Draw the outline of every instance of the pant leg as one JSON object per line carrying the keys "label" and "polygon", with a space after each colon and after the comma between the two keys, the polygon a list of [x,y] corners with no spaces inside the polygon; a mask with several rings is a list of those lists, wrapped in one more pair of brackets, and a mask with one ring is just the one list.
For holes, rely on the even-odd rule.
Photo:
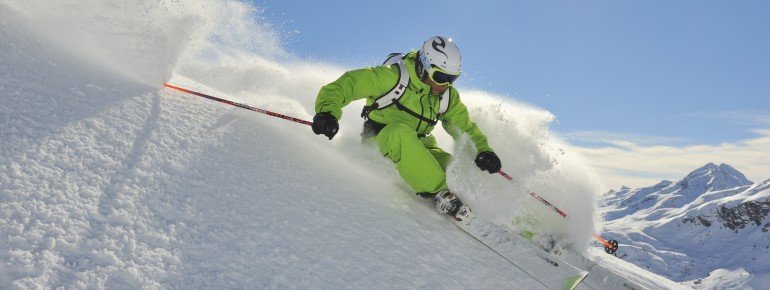
{"label": "pant leg", "polygon": [[445,172],[441,165],[430,151],[425,146],[412,128],[400,123],[395,123],[385,126],[376,138],[381,153],[395,163],[398,171],[404,180],[418,193],[434,193],[447,188]]}
{"label": "pant leg", "polygon": [[452,155],[448,153],[438,146],[436,139],[431,135],[426,137],[420,138],[424,145],[429,151],[437,161],[445,172],[452,160]]}

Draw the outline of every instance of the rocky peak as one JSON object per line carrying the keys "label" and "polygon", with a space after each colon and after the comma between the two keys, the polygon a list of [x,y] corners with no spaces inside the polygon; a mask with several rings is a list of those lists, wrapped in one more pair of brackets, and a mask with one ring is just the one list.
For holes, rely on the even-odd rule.
{"label": "rocky peak", "polygon": [[653,186],[654,189],[659,190],[667,187],[674,183],[668,180],[664,180]]}
{"label": "rocky peak", "polygon": [[718,191],[743,186],[747,186],[754,183],[746,179],[745,175],[729,165],[723,163],[719,165],[713,163],[709,163],[693,171],[678,183],[684,189],[689,189],[702,192],[711,191]]}

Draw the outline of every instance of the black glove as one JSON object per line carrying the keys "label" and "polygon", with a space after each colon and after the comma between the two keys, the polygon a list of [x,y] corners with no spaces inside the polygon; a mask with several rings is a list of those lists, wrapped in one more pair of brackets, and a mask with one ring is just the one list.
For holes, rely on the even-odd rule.
{"label": "black glove", "polygon": [[496,173],[501,169],[501,161],[495,153],[487,151],[485,151],[478,154],[475,160],[476,165],[483,171],[487,171],[491,174]]}
{"label": "black glove", "polygon": [[335,136],[339,129],[338,123],[335,117],[328,112],[322,112],[316,114],[313,119],[312,128],[313,132],[318,135],[322,134],[327,136],[331,140]]}

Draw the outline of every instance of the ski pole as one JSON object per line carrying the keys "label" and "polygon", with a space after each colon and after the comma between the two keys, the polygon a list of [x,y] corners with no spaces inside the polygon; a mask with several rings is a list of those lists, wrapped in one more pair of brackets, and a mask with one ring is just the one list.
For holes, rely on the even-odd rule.
{"label": "ski pole", "polygon": [[605,252],[609,254],[613,254],[617,251],[619,246],[617,241],[615,240],[606,240],[597,234],[594,234],[595,239],[604,245]]}
{"label": "ski pole", "polygon": [[[312,122],[262,109],[254,107],[241,103],[235,102],[228,100],[205,94],[187,89],[167,83],[164,83],[164,87],[205,98],[222,103],[245,109],[286,120],[306,125],[312,125]],[[534,192],[530,192],[529,195],[538,200],[555,211],[564,218],[568,217],[566,213],[546,200],[546,199]],[[613,240],[606,241],[596,234],[594,235],[605,247],[605,251],[610,254],[612,254],[617,251],[618,245],[617,241]],[[497,172],[505,178],[515,184],[512,177],[503,171],[501,170]]]}
{"label": "ski pole", "polygon": [[[618,242],[615,240],[607,240],[603,239],[600,235],[594,233],[594,237],[605,246],[605,252],[609,254],[613,254],[617,251],[618,247]],[[525,191],[529,191],[529,195],[538,200],[545,205],[552,209],[564,218],[567,218],[567,214],[563,211],[549,202],[544,198],[536,193],[525,188],[524,187]],[[511,182],[516,184],[511,176],[499,169],[498,173],[505,178]]]}
{"label": "ski pole", "polygon": [[[560,215],[565,218],[567,217],[567,214],[563,211],[546,200],[546,199],[534,192],[530,191],[529,193],[532,197],[538,200],[544,204],[552,209]],[[499,169],[498,173],[505,178],[515,184],[513,177],[512,177],[503,171]]]}
{"label": "ski pole", "polygon": [[248,105],[227,100],[183,88],[169,84],[170,83],[164,83],[165,87],[205,98],[219,102],[249,110],[260,113],[279,118],[298,123],[306,125],[312,125],[312,122],[289,116],[273,112],[266,110],[253,107]]}

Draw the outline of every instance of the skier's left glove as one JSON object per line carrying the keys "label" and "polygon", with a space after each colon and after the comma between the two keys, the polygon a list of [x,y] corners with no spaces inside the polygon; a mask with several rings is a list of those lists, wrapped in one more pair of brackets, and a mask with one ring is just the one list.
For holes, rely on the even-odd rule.
{"label": "skier's left glove", "polygon": [[496,173],[501,169],[501,162],[497,155],[493,152],[487,151],[483,151],[485,152],[480,152],[477,156],[475,160],[476,165],[483,171],[487,171],[491,174]]}

